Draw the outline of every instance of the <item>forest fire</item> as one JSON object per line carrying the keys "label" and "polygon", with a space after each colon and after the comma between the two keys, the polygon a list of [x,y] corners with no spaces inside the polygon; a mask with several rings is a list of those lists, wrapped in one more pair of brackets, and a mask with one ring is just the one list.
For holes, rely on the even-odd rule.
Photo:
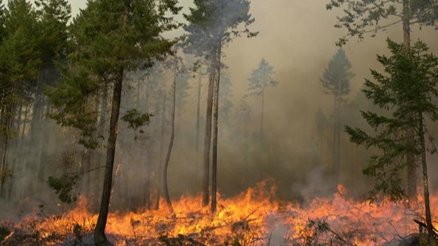
{"label": "forest fire", "polygon": [[[338,186],[338,192],[329,198],[318,198],[306,205],[301,205],[276,201],[273,197],[273,189],[268,189],[263,185],[251,189],[232,199],[220,199],[218,211],[212,216],[207,209],[200,206],[200,197],[183,197],[173,202],[174,215],[165,208],[140,212],[110,213],[107,228],[108,236],[118,245],[247,245],[314,245],[318,244],[329,245],[382,245],[393,240],[398,240],[411,234],[418,232],[418,226],[413,220],[422,220],[422,207],[407,209],[404,205],[383,201],[376,203],[354,201],[344,196],[344,186]],[[16,225],[16,230],[28,230],[29,235],[38,235],[38,241],[46,245],[72,244],[80,242],[86,244],[87,238],[91,238],[91,234],[98,216],[87,211],[86,199],[80,199],[76,208],[62,215],[45,218],[29,216]],[[438,214],[438,196],[432,196],[434,214]],[[4,242],[8,246],[8,240],[13,241],[13,231]],[[438,226],[435,218],[434,224]]]}

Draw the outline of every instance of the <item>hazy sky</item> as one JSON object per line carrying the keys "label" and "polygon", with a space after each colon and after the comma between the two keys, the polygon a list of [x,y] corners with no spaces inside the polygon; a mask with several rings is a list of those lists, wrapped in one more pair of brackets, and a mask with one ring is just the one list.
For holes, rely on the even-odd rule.
{"label": "hazy sky", "polygon": [[87,0],[70,0],[72,7],[73,13],[77,13],[79,9],[85,8]]}

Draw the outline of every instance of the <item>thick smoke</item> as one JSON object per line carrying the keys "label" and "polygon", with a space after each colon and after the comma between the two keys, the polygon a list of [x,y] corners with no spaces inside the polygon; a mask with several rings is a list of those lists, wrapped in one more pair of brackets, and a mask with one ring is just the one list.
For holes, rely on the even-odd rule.
{"label": "thick smoke", "polygon": [[[262,180],[272,180],[278,187],[278,196],[283,199],[310,200],[314,196],[330,195],[336,185],[328,174],[331,161],[330,145],[331,141],[329,123],[322,125],[322,134],[317,121],[330,122],[333,105],[331,97],[324,93],[320,79],[330,59],[337,49],[335,43],[344,33],[332,26],[336,23],[336,13],[325,10],[326,0],[309,1],[285,0],[272,1],[254,0],[250,10],[255,20],[250,29],[261,32],[257,37],[249,39],[237,38],[223,50],[225,63],[231,82],[231,101],[233,106],[227,120],[221,121],[219,141],[219,191],[226,196],[234,195]],[[126,124],[121,123],[115,167],[116,171],[112,208],[139,208],[145,201],[147,182],[157,182],[152,178],[160,174],[160,167],[164,161],[162,148],[167,149],[169,106],[159,101],[169,94],[173,68],[164,69],[158,88],[152,89],[143,86],[138,103],[135,99],[139,80],[150,82],[157,77],[147,79],[142,72],[131,73],[124,93],[123,112],[134,107],[153,114],[150,125],[140,133],[128,128]],[[47,149],[44,153],[31,148],[27,151],[17,149],[9,153],[17,168],[13,178],[12,199],[13,203],[2,200],[4,206],[13,207],[18,216],[37,208],[41,204],[50,211],[69,208],[64,205],[59,206],[55,195],[46,183],[48,176],[59,175],[66,171],[63,161],[70,152],[76,166],[70,169],[77,170],[99,167],[101,159],[92,157],[90,167],[84,167],[84,149],[74,144],[75,130],[62,129],[47,118],[41,123],[41,134],[35,148],[46,145]],[[201,162],[202,144],[196,153],[195,149],[197,96],[198,76],[190,74],[188,81],[189,88],[185,103],[177,107],[176,142],[169,169],[169,184],[171,197],[176,198],[184,194],[198,194],[201,190]],[[365,77],[370,77],[369,68],[378,68],[375,56],[386,52],[385,38],[389,37],[401,42],[401,26],[395,26],[373,38],[368,38],[360,42],[353,40],[345,46],[345,50],[351,62],[355,76],[351,83],[352,90],[344,109],[349,122],[360,122],[359,110],[366,105],[359,93]],[[364,197],[369,187],[368,181],[363,177],[361,171],[367,156],[365,151],[350,143],[345,133],[341,136],[341,175],[340,180],[354,197]],[[265,139],[263,143],[256,137],[259,127],[258,98],[245,98],[249,75],[256,68],[263,57],[273,66],[278,86],[266,91],[265,106]],[[100,197],[99,192],[102,176],[101,170],[83,174],[78,192],[84,193],[87,187],[98,187],[86,192],[93,203],[97,203]],[[435,30],[417,27],[413,31],[413,40],[420,38],[428,43],[432,51],[438,53],[438,37]],[[438,182],[436,157],[430,157],[430,170],[433,192],[437,192]],[[201,139],[202,143],[207,76],[202,78],[201,101]],[[47,156],[37,165],[44,165],[44,171],[38,175],[39,170],[34,161],[41,153]],[[242,109],[242,99],[250,110],[249,121],[245,121]],[[156,189],[149,190],[151,196],[156,196],[160,188],[159,184],[152,184]],[[185,57],[187,67],[193,66],[194,57]],[[73,8],[83,7],[83,1],[72,1]],[[275,231],[282,234],[284,230],[280,227]]]}

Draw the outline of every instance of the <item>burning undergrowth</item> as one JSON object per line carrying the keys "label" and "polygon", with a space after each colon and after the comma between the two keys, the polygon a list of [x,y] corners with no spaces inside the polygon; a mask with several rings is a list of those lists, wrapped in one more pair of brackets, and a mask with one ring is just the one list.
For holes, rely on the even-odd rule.
{"label": "burning undergrowth", "polygon": [[[255,188],[249,189],[237,197],[226,199],[220,199],[220,205],[216,214],[211,215],[208,209],[201,206],[201,197],[183,197],[173,202],[174,214],[170,213],[164,206],[158,210],[147,210],[142,212],[110,213],[107,228],[108,237],[118,245],[382,245],[391,241],[402,239],[418,231],[418,226],[413,219],[422,220],[421,200],[417,207],[408,209],[401,203],[394,203],[384,200],[377,203],[352,200],[346,197],[342,186],[338,186],[338,192],[327,198],[318,198],[305,205],[277,201],[274,196],[274,189],[262,184]],[[92,231],[98,216],[89,212],[87,208],[87,200],[80,198],[75,208],[66,213],[56,216],[43,216],[37,214],[24,218],[18,223],[4,223],[2,230],[4,245],[32,245],[36,244],[49,245],[85,245],[92,244]],[[432,202],[435,216],[437,214],[438,196],[432,196]],[[435,217],[435,227],[438,224]]]}

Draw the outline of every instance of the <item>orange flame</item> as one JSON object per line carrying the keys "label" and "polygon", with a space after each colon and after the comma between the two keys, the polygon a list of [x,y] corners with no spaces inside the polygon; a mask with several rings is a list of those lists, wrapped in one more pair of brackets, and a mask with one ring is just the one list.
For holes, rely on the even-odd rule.
{"label": "orange flame", "polygon": [[[420,218],[423,213],[420,200],[418,207],[409,209],[400,203],[393,203],[385,200],[378,203],[358,202],[345,197],[345,190],[344,186],[338,186],[338,192],[329,198],[322,198],[316,199],[303,207],[297,204],[281,202],[272,199],[272,189],[269,193],[262,187],[248,190],[235,198],[227,199],[220,198],[219,208],[216,214],[211,215],[208,210],[200,205],[200,197],[185,196],[173,202],[174,214],[170,214],[166,208],[141,212],[117,213],[110,213],[107,226],[106,232],[114,237],[117,245],[127,245],[126,241],[137,242],[146,245],[158,245],[160,236],[162,240],[176,238],[180,240],[193,240],[208,245],[222,245],[238,242],[242,245],[276,245],[275,242],[287,245],[297,244],[301,245],[310,242],[330,243],[334,245],[379,245],[395,238],[417,232],[419,227],[413,222],[413,218]],[[48,244],[55,244],[73,235],[92,231],[98,216],[90,213],[87,209],[86,199],[80,198],[76,208],[61,216],[48,218],[38,222],[34,228]],[[433,215],[438,215],[438,196],[431,196]]]}

